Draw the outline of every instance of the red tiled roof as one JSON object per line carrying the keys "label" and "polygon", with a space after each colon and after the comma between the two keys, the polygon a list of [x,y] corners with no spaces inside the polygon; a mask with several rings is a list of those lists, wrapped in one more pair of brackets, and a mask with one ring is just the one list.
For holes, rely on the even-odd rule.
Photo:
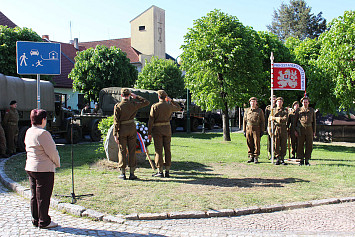
{"label": "red tiled roof", "polygon": [[0,25],[9,26],[7,27],[15,28],[17,25],[14,23],[8,18],[0,11]]}
{"label": "red tiled roof", "polygon": [[134,63],[139,62],[139,56],[140,52],[131,47],[131,38],[123,38],[121,39],[104,40],[100,41],[84,42],[80,42],[79,45],[85,47],[85,49],[92,48],[90,47],[94,48],[98,45],[104,45],[108,47],[115,46],[119,48],[124,52],[126,53],[128,58],[129,58],[131,63]]}

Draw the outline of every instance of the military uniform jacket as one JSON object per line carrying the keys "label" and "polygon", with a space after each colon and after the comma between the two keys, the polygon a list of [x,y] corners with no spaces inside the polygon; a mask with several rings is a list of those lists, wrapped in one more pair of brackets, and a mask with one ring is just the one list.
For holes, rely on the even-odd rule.
{"label": "military uniform jacket", "polygon": [[[273,115],[274,119],[273,123],[275,127],[285,127],[285,129],[287,124],[288,118],[288,112],[285,108],[281,107],[283,108],[273,108]],[[271,124],[271,115],[268,120],[269,124],[268,125],[270,128]]]}
{"label": "military uniform jacket", "polygon": [[254,108],[256,109],[249,108],[246,112],[244,116],[243,123],[243,131],[246,131],[246,127],[249,126],[259,126],[261,130],[259,131],[264,131],[265,129],[265,119],[263,111],[259,108]]}
{"label": "military uniform jacket", "polygon": [[299,132],[301,127],[312,127],[314,134],[316,131],[316,117],[314,109],[310,107],[307,108],[301,107],[296,114],[296,123],[297,121],[296,127],[296,131]]}
{"label": "military uniform jacket", "polygon": [[173,112],[178,111],[182,110],[181,109],[180,105],[172,100],[171,99],[171,103],[169,103],[165,101],[160,99],[158,103],[153,104],[151,108],[149,120],[148,125],[148,134],[151,135],[153,127],[166,124],[166,125],[170,125],[171,116]]}
{"label": "military uniform jacket", "polygon": [[287,127],[291,130],[289,131],[294,131],[296,127],[296,113],[297,113],[299,109],[295,110],[294,109],[290,109],[290,111],[288,115],[288,120]]}
{"label": "military uniform jacket", "polygon": [[119,133],[120,127],[122,122],[127,121],[134,120],[135,117],[138,110],[139,109],[148,105],[149,105],[149,101],[142,97],[137,95],[136,98],[139,101],[135,101],[127,99],[122,99],[122,101],[118,103],[114,106],[114,124],[113,135],[119,137]]}
{"label": "military uniform jacket", "polygon": [[18,126],[19,116],[17,109],[13,108],[10,108],[5,114],[3,123],[4,127],[13,126]]}

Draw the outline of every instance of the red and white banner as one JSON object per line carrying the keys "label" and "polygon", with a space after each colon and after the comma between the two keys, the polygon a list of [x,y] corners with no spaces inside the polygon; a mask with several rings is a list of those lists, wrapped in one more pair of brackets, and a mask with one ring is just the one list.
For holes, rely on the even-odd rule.
{"label": "red and white banner", "polygon": [[305,90],[305,73],[302,67],[296,64],[290,63],[274,63],[273,68],[273,74],[274,72],[272,87],[273,90]]}

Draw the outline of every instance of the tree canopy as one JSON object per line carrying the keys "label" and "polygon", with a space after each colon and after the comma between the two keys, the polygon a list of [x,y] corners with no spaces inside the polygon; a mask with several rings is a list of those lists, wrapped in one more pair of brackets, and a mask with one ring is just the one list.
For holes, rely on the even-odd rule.
{"label": "tree canopy", "polygon": [[228,118],[228,108],[234,107],[246,98],[256,93],[261,75],[261,60],[254,39],[255,31],[248,27],[245,27],[236,17],[224,13],[219,10],[215,10],[210,12],[205,16],[194,21],[193,28],[190,28],[184,38],[184,44],[180,47],[184,50],[181,56],[182,60],[182,68],[186,71],[185,80],[185,86],[190,89],[193,101],[204,109],[221,109],[223,112],[223,128],[224,140],[230,141]]}
{"label": "tree canopy", "polygon": [[321,43],[320,55],[317,61],[317,65],[322,71],[323,75],[330,78],[335,85],[333,94],[336,98],[340,109],[346,109],[344,110],[354,109],[355,93],[355,18],[355,11],[345,11],[344,15],[332,20],[329,26],[329,30],[321,35],[319,39]]}
{"label": "tree canopy", "polygon": [[175,62],[171,60],[161,59],[154,57],[148,62],[147,62],[139,75],[134,88],[140,89],[157,90],[161,89],[165,90],[170,97],[174,98],[178,98],[182,97],[185,93],[184,86],[185,88],[184,82],[181,71],[178,67]]}
{"label": "tree canopy", "polygon": [[68,76],[73,80],[73,86],[74,90],[85,94],[85,98],[88,100],[98,101],[100,90],[106,87],[111,87],[115,86],[120,87],[133,87],[134,84],[137,78],[138,72],[136,68],[132,65],[124,52],[120,49],[113,46],[109,48],[103,45],[99,45],[94,48],[90,48],[84,51],[79,52],[75,58],[75,63],[74,67]]}
{"label": "tree canopy", "polygon": [[322,16],[322,11],[315,16],[311,11],[311,7],[307,6],[306,1],[304,0],[290,0],[289,4],[282,3],[279,9],[274,11],[272,23],[266,27],[271,31],[271,32],[278,36],[279,39],[283,41],[290,37],[294,37],[302,40],[308,37],[312,39],[317,37],[326,30],[326,20]]}
{"label": "tree canopy", "polygon": [[26,41],[41,42],[42,40],[40,36],[35,32],[32,29],[16,27],[14,28],[10,28],[6,26],[0,25],[0,73],[11,76],[20,76],[17,74],[16,51],[16,41]]}

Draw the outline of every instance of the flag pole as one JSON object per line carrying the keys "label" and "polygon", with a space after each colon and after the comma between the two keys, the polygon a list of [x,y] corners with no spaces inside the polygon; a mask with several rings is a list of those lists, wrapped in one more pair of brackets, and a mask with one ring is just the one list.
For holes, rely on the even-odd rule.
{"label": "flag pole", "polygon": [[[274,56],[272,51],[271,53],[270,59],[271,61],[271,101],[271,108],[270,115],[273,116],[273,98],[274,94],[273,89],[273,83],[274,77],[273,73],[274,63]],[[271,162],[273,165],[274,161],[274,149],[273,132],[274,132],[273,125],[273,121],[271,121],[271,154]]]}

